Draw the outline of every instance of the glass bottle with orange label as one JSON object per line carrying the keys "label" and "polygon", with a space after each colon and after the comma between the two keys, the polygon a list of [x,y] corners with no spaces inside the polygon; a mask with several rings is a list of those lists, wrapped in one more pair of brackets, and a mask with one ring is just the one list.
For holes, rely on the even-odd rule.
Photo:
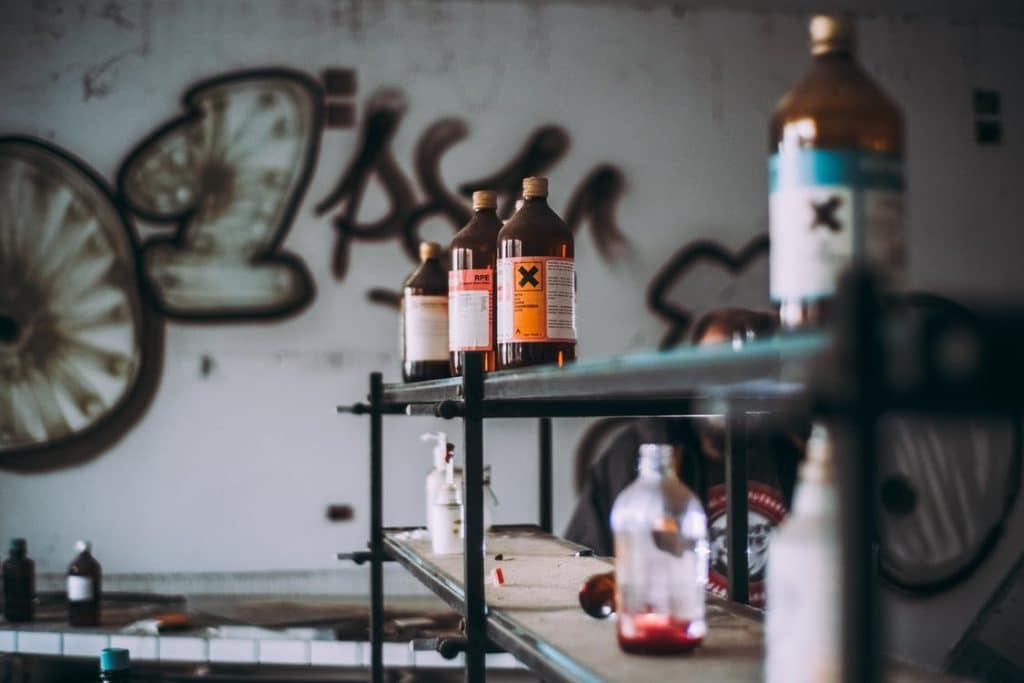
{"label": "glass bottle with orange label", "polygon": [[448,273],[441,260],[442,250],[439,244],[432,242],[421,242],[419,252],[421,263],[404,283],[401,307],[401,330],[403,373],[403,380],[409,382],[449,377],[448,324]]}
{"label": "glass bottle with orange label", "polygon": [[484,371],[496,370],[496,353],[495,280],[497,236],[503,225],[496,212],[497,196],[493,191],[480,190],[473,193],[474,217],[455,236],[451,245],[451,269],[448,274],[449,320],[449,344],[451,372],[456,376],[461,374],[465,351],[483,351]]}
{"label": "glass bottle with orange label", "polygon": [[856,61],[854,24],[851,17],[820,15],[811,19],[810,28],[813,64],[807,75],[781,100],[770,123],[770,266],[771,296],[777,307],[782,328],[818,327],[827,322],[830,305],[840,273],[852,263],[870,263],[883,277],[886,285],[897,290],[902,283],[905,267],[905,247],[903,201],[903,124],[899,107],[874,83]]}
{"label": "glass bottle with orange label", "polygon": [[576,336],[574,242],[572,233],[566,224],[547,204],[548,178],[531,177],[523,180],[524,205],[504,226],[498,235],[497,288],[497,345],[498,367],[504,369],[551,363],[563,364],[575,358]]}

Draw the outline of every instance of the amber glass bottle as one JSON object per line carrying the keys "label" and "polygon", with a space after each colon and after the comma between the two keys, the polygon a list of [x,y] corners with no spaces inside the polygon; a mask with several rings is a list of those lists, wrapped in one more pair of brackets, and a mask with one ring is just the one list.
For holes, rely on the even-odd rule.
{"label": "amber glass bottle", "polygon": [[448,342],[448,276],[446,268],[441,262],[442,249],[438,243],[424,241],[420,246],[420,264],[406,280],[403,289],[401,324],[403,379],[408,382],[450,377]]}
{"label": "amber glass bottle", "polygon": [[484,371],[496,369],[496,356],[495,277],[497,236],[503,225],[496,212],[497,194],[491,191],[475,191],[473,195],[474,216],[465,227],[456,234],[451,245],[451,269],[448,274],[449,318],[449,343],[451,370],[453,375],[461,375],[465,351],[483,351]]}
{"label": "amber glass bottle", "polygon": [[852,19],[841,16],[814,16],[810,23],[812,66],[808,74],[780,101],[770,123],[770,174],[771,291],[783,328],[816,327],[828,321],[830,302],[842,271],[853,262],[869,262],[882,276],[887,287],[900,288],[905,268],[903,201],[903,124],[899,109],[866,74],[855,59],[855,37]]}
{"label": "amber glass bottle", "polygon": [[574,246],[573,235],[567,225],[547,204],[548,183],[546,178],[526,178],[523,182],[524,204],[498,233],[497,298],[498,367],[504,369],[551,363],[562,364],[575,358],[576,336]]}
{"label": "amber glass bottle", "polygon": [[24,538],[16,538],[11,541],[9,555],[3,562],[3,616],[9,622],[24,622],[31,621],[34,614],[35,580],[35,564],[27,555],[27,544]]}
{"label": "amber glass bottle", "polygon": [[101,566],[91,554],[91,544],[87,541],[78,541],[75,548],[79,553],[68,568],[67,575],[67,596],[69,609],[68,618],[69,624],[73,626],[95,626],[100,624],[100,606],[102,594],[102,573]]}

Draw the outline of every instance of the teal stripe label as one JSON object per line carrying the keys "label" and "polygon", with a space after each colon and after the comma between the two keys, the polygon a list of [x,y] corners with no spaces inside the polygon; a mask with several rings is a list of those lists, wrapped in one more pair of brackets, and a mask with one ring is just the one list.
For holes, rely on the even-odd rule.
{"label": "teal stripe label", "polygon": [[898,156],[859,151],[838,150],[801,149],[797,151],[771,155],[769,162],[769,191],[798,187],[829,185],[843,185],[865,188],[903,190],[902,164]]}

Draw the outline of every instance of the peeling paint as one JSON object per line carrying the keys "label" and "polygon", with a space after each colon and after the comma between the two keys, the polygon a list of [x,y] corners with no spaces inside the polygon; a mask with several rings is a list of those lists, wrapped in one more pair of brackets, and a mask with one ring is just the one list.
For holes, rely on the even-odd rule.
{"label": "peeling paint", "polygon": [[113,86],[110,78],[111,74],[110,69],[123,59],[126,53],[113,56],[99,64],[93,66],[86,70],[81,79],[83,91],[83,101],[87,101],[93,98],[102,98],[109,94]]}
{"label": "peeling paint", "polygon": [[125,16],[123,6],[116,0],[108,0],[104,5],[99,15],[102,18],[110,21],[116,25],[125,28],[134,28],[136,24]]}

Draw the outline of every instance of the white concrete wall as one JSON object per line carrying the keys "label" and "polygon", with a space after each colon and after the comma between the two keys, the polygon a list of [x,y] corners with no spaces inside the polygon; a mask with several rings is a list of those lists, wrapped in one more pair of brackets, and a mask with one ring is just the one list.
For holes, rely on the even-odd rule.
{"label": "white concrete wall", "polygon": [[[494,170],[512,156],[536,125],[563,124],[572,135],[572,149],[551,174],[552,204],[562,210],[571,190],[596,163],[610,161],[624,169],[630,186],[617,215],[636,248],[633,262],[612,269],[599,259],[589,234],[579,236],[581,354],[591,356],[654,345],[663,328],[643,305],[644,285],[674,249],[699,236],[737,246],[766,228],[766,125],[770,110],[808,65],[803,13],[788,10],[684,9],[663,3],[226,2],[122,3],[119,21],[100,2],[19,4],[0,17],[0,130],[44,136],[83,157],[111,181],[122,158],[147,132],[179,112],[179,95],[196,80],[246,66],[285,65],[312,73],[334,66],[357,68],[359,103],[381,85],[404,89],[411,105],[393,148],[410,177],[412,148],[425,127],[444,115],[464,116],[472,133],[445,157],[442,171],[450,187]],[[354,243],[351,271],[343,283],[331,279],[328,254],[335,241],[328,219],[315,218],[311,206],[328,192],[355,149],[354,129],[325,133],[318,170],[285,246],[303,257],[315,277],[319,296],[304,314],[280,323],[201,326],[169,323],[163,382],[147,415],[110,451],[82,466],[42,475],[0,473],[0,537],[25,536],[42,571],[60,570],[70,559],[75,538],[92,538],[99,558],[110,572],[220,571],[335,567],[332,553],[365,545],[368,492],[365,419],[334,416],[334,405],[363,397],[368,370],[380,369],[397,378],[396,314],[364,302],[365,289],[398,285],[411,266],[394,243]],[[953,295],[1019,295],[1024,289],[1019,166],[1024,159],[1024,36],[1019,29],[926,15],[913,18],[868,17],[861,22],[863,62],[904,107],[909,133],[911,283]],[[497,521],[524,521],[536,514],[534,425],[504,422],[487,425],[488,456],[502,503]],[[423,430],[457,426],[421,419],[390,421],[386,430],[387,524],[419,523],[428,453],[415,437]],[[571,451],[586,423],[567,420],[556,427],[555,520],[561,528],[572,508]],[[1002,92],[1005,142],[998,147],[976,147],[973,137],[972,91],[979,86]],[[703,308],[729,299],[728,287],[710,275],[679,294]],[[348,525],[326,523],[323,508],[330,502],[352,503],[358,518]],[[83,77],[100,79],[108,94],[85,98]],[[385,205],[373,194],[363,212],[372,219]],[[216,362],[209,378],[198,373],[203,354]],[[442,239],[451,231],[437,221],[425,233]]]}

